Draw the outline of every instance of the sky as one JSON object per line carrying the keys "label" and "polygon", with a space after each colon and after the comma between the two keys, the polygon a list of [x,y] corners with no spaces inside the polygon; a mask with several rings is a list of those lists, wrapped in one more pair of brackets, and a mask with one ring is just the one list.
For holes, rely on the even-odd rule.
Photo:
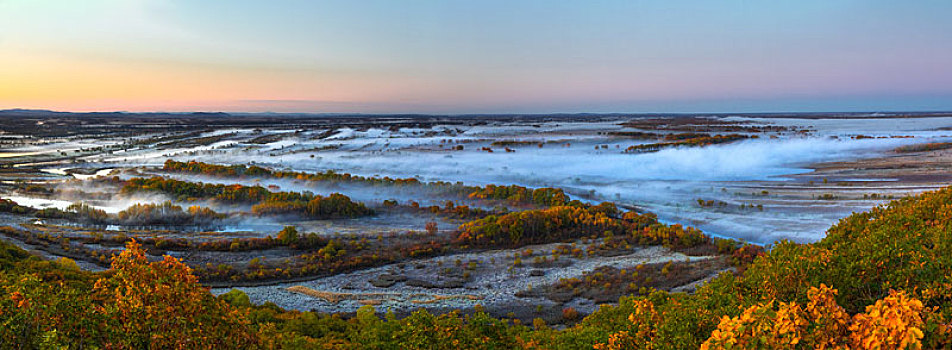
{"label": "sky", "polygon": [[952,0],[888,1],[882,0],[536,1],[492,0],[475,1],[151,0],[0,0],[0,108],[29,108],[74,111],[179,111],[466,114],[470,113],[685,112],[918,111],[952,110]]}

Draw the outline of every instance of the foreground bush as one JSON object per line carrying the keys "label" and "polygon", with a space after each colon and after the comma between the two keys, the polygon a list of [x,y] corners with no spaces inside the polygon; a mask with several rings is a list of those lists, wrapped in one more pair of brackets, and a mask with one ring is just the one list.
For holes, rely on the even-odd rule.
{"label": "foreground bush", "polygon": [[241,349],[256,345],[257,341],[244,314],[212,296],[206,287],[201,286],[189,268],[174,258],[166,256],[163,261],[149,262],[140,246],[132,241],[123,253],[114,258],[111,270],[94,281],[88,274],[48,263],[37,262],[34,258],[18,256],[13,271],[5,270],[0,277],[0,288],[4,297],[0,299],[0,341],[5,349],[15,344],[22,348],[100,348],[137,349]]}
{"label": "foreground bush", "polygon": [[[937,348],[952,346],[949,325],[952,314],[952,187],[896,201],[867,212],[854,214],[830,228],[823,240],[813,244],[779,243],[767,254],[758,258],[739,276],[723,275],[704,286],[691,296],[661,293],[635,300],[624,300],[618,307],[604,308],[588,318],[613,331],[604,337],[612,336],[616,344],[634,334],[648,334],[636,348],[660,347],[697,348],[707,340],[708,347],[773,348],[815,347],[826,342],[826,348],[845,346],[862,349]],[[810,308],[822,304],[827,320],[810,316]],[[595,331],[583,328],[569,331],[579,337]],[[644,309],[644,303],[649,303],[654,313],[637,312]],[[785,328],[771,328],[783,322],[789,322]],[[636,326],[625,319],[634,314]],[[624,338],[619,331],[629,332]]]}

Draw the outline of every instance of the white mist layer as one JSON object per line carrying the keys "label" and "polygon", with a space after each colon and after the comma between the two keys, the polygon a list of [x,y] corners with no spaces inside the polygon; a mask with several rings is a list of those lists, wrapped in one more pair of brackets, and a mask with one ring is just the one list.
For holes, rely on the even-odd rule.
{"label": "white mist layer", "polygon": [[[276,168],[303,171],[332,170],[367,176],[416,177],[426,181],[437,180],[470,184],[512,184],[563,187],[577,198],[614,201],[654,212],[664,221],[698,226],[712,234],[766,243],[785,238],[803,242],[814,241],[822,237],[824,229],[852,211],[866,210],[878,201],[857,202],[853,204],[802,201],[776,204],[791,209],[738,212],[717,212],[697,207],[696,199],[720,199],[737,206],[748,200],[720,189],[750,182],[767,181],[782,182],[785,175],[808,172],[812,163],[850,160],[880,156],[898,146],[916,143],[947,140],[952,131],[939,130],[952,126],[952,118],[880,119],[761,119],[731,118],[738,121],[750,121],[813,130],[810,137],[788,134],[776,139],[765,137],[722,145],[674,148],[646,154],[623,154],[625,148],[645,141],[598,135],[596,131],[621,130],[616,122],[576,123],[549,122],[496,124],[473,126],[437,126],[430,129],[405,128],[395,131],[377,128],[363,131],[341,127],[330,137],[319,139],[315,137],[327,130],[311,130],[293,134],[266,145],[253,145],[229,140],[202,147],[137,151],[85,159],[91,163],[160,166],[166,159],[193,160],[219,164],[257,164]],[[493,147],[494,153],[479,151],[495,140],[528,140],[546,143],[540,148],[535,145],[513,147],[514,153],[505,153],[501,147]],[[355,188],[340,188],[341,192],[361,200],[378,200],[403,194]],[[307,187],[291,182],[261,181],[278,184],[284,190],[309,190],[324,194],[338,188]],[[462,151],[447,150],[456,145],[465,145]],[[852,139],[859,135],[887,138]],[[242,134],[249,139],[262,134]],[[888,138],[896,136],[913,136],[917,138]]]}

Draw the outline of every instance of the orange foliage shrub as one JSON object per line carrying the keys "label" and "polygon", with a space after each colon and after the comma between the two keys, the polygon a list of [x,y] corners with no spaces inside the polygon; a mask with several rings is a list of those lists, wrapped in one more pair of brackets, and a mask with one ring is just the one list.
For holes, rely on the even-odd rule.
{"label": "orange foliage shrub", "polygon": [[909,297],[903,292],[892,291],[888,296],[867,307],[866,312],[850,317],[835,301],[836,290],[823,285],[818,288],[811,288],[809,292],[810,301],[804,310],[796,302],[778,303],[778,308],[773,308],[773,301],[752,306],[736,317],[723,316],[720,323],[709,339],[701,345],[701,349],[784,349],[803,348],[830,349],[842,348],[865,349],[921,349],[923,335],[922,328],[924,324],[922,317],[923,306],[920,301]]}
{"label": "orange foliage shrub", "polygon": [[921,301],[909,297],[903,292],[891,291],[889,296],[866,308],[866,313],[856,315],[850,328],[850,339],[852,347],[856,349],[918,349],[922,347],[921,341],[924,335],[922,329],[924,323],[922,317],[923,305]]}

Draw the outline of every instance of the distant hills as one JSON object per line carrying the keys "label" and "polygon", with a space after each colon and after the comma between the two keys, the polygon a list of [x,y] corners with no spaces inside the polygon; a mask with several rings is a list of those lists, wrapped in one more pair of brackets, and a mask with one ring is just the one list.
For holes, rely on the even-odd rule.
{"label": "distant hills", "polygon": [[809,119],[832,118],[854,119],[859,118],[912,118],[935,117],[952,117],[952,111],[859,112],[775,112],[753,113],[594,113],[548,113],[530,114],[522,113],[504,114],[419,114],[407,113],[385,114],[341,113],[290,113],[268,112],[130,112],[121,111],[101,112],[69,112],[40,109],[25,109],[17,108],[0,110],[0,117],[50,118],[63,117],[81,117],[104,118],[128,117],[187,118],[220,118],[243,117],[272,118],[326,118],[331,117],[348,118],[444,118],[448,117],[471,118],[510,118],[521,119],[563,117],[573,118],[586,117],[647,117],[651,118],[662,117],[677,117],[700,116],[725,117],[733,116],[759,118],[794,118]]}

